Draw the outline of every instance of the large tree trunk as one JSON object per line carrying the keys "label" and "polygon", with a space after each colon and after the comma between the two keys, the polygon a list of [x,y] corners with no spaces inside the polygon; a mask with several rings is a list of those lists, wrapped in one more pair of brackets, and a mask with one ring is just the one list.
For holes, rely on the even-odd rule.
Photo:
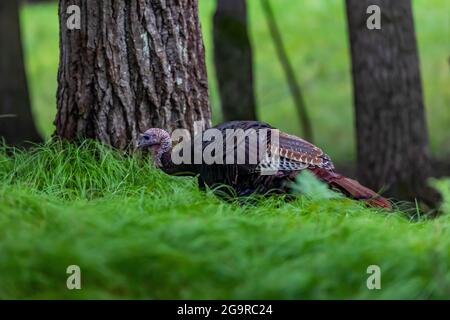
{"label": "large tree trunk", "polygon": [[[75,1],[60,0],[60,64],[58,80],[59,84],[57,97],[58,111],[55,122],[58,136],[70,139],[78,137],[94,138],[118,148],[125,149],[130,142],[134,143],[138,133],[152,127],[158,127],[170,130],[177,128],[187,128],[193,131],[194,121],[204,121],[206,126],[210,126],[210,112],[204,50],[198,14],[198,0],[136,0],[124,1],[102,0],[93,1],[79,0]],[[69,5],[78,5],[81,9],[81,30],[68,30],[66,23],[68,16],[66,12]]]}
{"label": "large tree trunk", "polygon": [[221,101],[223,116],[225,121],[236,120],[256,120],[256,116],[253,80],[253,72],[252,51],[247,28],[247,19],[246,0],[218,0],[215,14],[213,20],[214,50],[215,65]]}
{"label": "large tree trunk", "polygon": [[[423,100],[418,56],[411,4],[410,0],[346,0],[352,59],[357,136],[358,174],[362,183],[376,190],[385,188],[384,194],[401,199],[412,200],[416,197],[430,204],[439,201],[439,195],[425,185],[430,172],[430,156],[428,148],[428,137]],[[369,30],[366,26],[366,21],[369,16],[366,12],[368,5],[378,5],[381,9],[381,30]]]}
{"label": "large tree trunk", "polygon": [[4,138],[7,143],[13,145],[23,145],[26,141],[35,142],[41,141],[41,137],[38,133],[33,120],[24,65],[20,30],[19,11],[18,1],[13,0],[0,1],[0,139]]}

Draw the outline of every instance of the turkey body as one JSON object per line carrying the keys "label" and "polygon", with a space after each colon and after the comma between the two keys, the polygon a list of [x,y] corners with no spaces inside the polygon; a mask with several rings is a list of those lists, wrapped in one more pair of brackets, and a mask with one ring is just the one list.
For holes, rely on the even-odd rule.
{"label": "turkey body", "polygon": [[[203,189],[207,186],[217,191],[239,196],[247,196],[253,194],[289,194],[291,190],[290,185],[302,170],[310,170],[321,180],[326,183],[332,188],[340,191],[349,197],[360,200],[364,200],[370,205],[379,207],[390,208],[390,202],[373,191],[363,186],[354,180],[343,176],[334,171],[334,166],[329,156],[316,146],[298,137],[278,131],[278,143],[272,143],[272,137],[273,133],[269,130],[276,129],[266,123],[258,121],[229,121],[213,127],[221,132],[224,143],[222,156],[224,163],[202,164],[191,165],[190,171],[199,177],[199,187]],[[227,163],[226,157],[230,150],[226,148],[227,144],[236,142],[227,140],[227,130],[242,130],[258,136],[265,128],[268,133],[267,140],[267,152],[271,155],[271,159],[260,159],[255,163],[235,163]],[[246,161],[252,153],[259,152],[249,142],[250,138],[234,145],[235,158],[240,146],[245,153]],[[202,141],[202,152],[212,141]],[[264,168],[272,170],[270,174],[264,174]],[[277,159],[275,164],[273,159]]]}
{"label": "turkey body", "polygon": [[[227,164],[225,160],[227,154],[226,149],[226,143],[231,142],[226,140],[226,130],[245,130],[254,129],[257,135],[263,129],[276,129],[266,123],[255,121],[229,121],[214,127],[222,132],[225,142],[224,146],[223,159],[224,164],[198,165],[195,166],[195,172],[199,174],[199,184],[201,188],[208,186],[216,190],[220,190],[228,193],[232,192],[239,196],[247,196],[255,193],[259,194],[280,193],[289,193],[289,183],[293,181],[300,170],[280,170],[273,174],[269,175],[262,175],[259,166],[260,163],[254,164],[247,163],[241,164],[236,163]],[[245,148],[246,157],[248,160],[248,154],[255,151],[251,151],[247,142]],[[203,151],[207,146],[212,142],[203,142]],[[271,136],[269,132],[267,141],[270,146]],[[238,145],[232,149],[237,153]]]}

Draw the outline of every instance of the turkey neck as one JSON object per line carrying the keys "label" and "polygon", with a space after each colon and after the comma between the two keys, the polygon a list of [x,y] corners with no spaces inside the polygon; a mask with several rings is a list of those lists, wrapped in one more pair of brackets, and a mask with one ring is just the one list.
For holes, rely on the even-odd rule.
{"label": "turkey neck", "polygon": [[190,164],[173,164],[171,156],[172,150],[165,152],[161,157],[162,168],[161,168],[165,173],[170,175],[187,176],[195,176],[196,174],[192,165]]}

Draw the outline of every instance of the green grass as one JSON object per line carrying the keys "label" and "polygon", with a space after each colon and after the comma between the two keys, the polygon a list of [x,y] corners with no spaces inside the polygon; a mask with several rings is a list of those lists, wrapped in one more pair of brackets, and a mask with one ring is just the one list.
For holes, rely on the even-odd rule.
{"label": "green grass", "polygon": [[[201,193],[192,178],[171,177],[151,168],[148,161],[137,156],[130,157],[87,140],[80,146],[57,142],[38,147],[30,152],[0,148],[0,298],[63,298],[67,299],[100,298],[320,298],[448,298],[450,294],[450,181],[436,182],[446,197],[446,214],[434,220],[412,219],[399,212],[389,213],[364,207],[361,203],[342,198],[327,200],[302,195],[290,203],[278,198],[265,199],[245,205],[219,200],[211,192]],[[380,265],[382,274],[382,290],[371,291],[366,288],[367,268],[371,264]],[[77,264],[81,268],[82,290],[66,290],[66,267]]]}
{"label": "green grass", "polygon": [[[354,136],[352,102],[352,90],[349,53],[344,6],[342,0],[306,0],[302,1],[282,0],[272,0],[272,5],[282,32],[289,55],[297,72],[312,119],[317,144],[322,147],[338,162],[352,162],[354,155]],[[450,105],[450,75],[448,62],[450,30],[448,20],[450,1],[444,0],[413,0],[425,98],[431,145],[435,154],[441,157],[450,156],[450,113],[447,109]],[[58,21],[56,4],[26,5],[22,11],[23,32],[32,99],[38,127],[48,137],[53,131],[53,121],[56,110],[55,99],[58,58]],[[256,86],[259,118],[293,134],[301,133],[293,103],[280,66],[258,1],[248,1],[251,38],[254,46]],[[214,123],[222,121],[215,79],[212,51],[212,16],[216,1],[200,0],[200,14],[205,42]]]}

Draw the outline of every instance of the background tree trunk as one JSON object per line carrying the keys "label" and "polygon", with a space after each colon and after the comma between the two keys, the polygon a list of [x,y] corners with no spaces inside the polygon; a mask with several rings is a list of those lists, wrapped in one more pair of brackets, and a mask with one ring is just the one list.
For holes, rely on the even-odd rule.
{"label": "background tree trunk", "polygon": [[[119,1],[104,0],[90,1],[60,0],[59,14],[60,18],[60,63],[58,79],[59,84],[57,97],[58,111],[55,122],[58,135],[68,139],[79,137],[94,138],[118,148],[125,149],[130,142],[134,143],[138,133],[152,127],[158,127],[170,130],[177,128],[193,129],[194,121],[204,121],[206,127],[210,126],[210,114],[207,79],[203,44],[198,14],[198,0],[141,0]],[[68,17],[67,8],[71,5],[78,5],[81,9],[81,30],[68,30],[66,23]]]}
{"label": "background tree trunk", "polygon": [[275,15],[269,0],[262,0],[261,2],[263,11],[265,15],[271,36],[279,59],[285,74],[299,118],[303,132],[303,138],[314,143],[313,130],[311,122],[302,93],[302,92],[291,62],[286,51],[281,33],[276,21]]}
{"label": "background tree trunk", "polygon": [[24,65],[20,30],[19,9],[18,1],[13,0],[0,1],[0,138],[4,138],[7,143],[13,145],[23,145],[25,141],[36,142],[42,141],[33,120]]}
{"label": "background tree trunk", "polygon": [[[439,195],[425,184],[430,172],[430,157],[428,147],[428,137],[423,100],[417,48],[411,4],[410,0],[346,0],[352,60],[358,155],[358,175],[362,183],[376,190],[386,188],[384,194],[401,199],[412,200],[417,197],[429,204],[439,202]],[[377,4],[381,9],[381,30],[369,30],[366,26],[366,21],[369,16],[366,12],[368,5]]]}
{"label": "background tree trunk", "polygon": [[255,103],[253,79],[253,72],[252,51],[247,28],[247,19],[246,0],[218,0],[215,14],[213,20],[214,52],[215,64],[224,121],[235,120],[257,120]]}

